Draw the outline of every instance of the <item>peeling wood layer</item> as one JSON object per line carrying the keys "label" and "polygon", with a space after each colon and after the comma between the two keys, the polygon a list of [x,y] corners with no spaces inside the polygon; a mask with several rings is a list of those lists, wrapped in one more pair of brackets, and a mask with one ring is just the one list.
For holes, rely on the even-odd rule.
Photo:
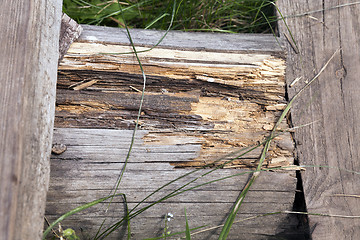
{"label": "peeling wood layer", "polygon": [[[173,167],[201,167],[207,164],[219,165],[235,157],[235,154],[228,154],[241,148],[253,146],[265,140],[286,105],[285,97],[284,60],[270,54],[209,52],[158,48],[148,51],[143,47],[136,47],[147,77],[145,96],[138,129],[149,131],[144,137],[144,144],[151,148],[158,145],[185,146],[193,145],[201,147],[197,156],[186,160],[170,161]],[[91,42],[77,42],[72,45],[59,68],[55,127],[102,128],[130,130],[135,127],[143,84],[142,76],[135,58],[129,46]],[[284,133],[276,138],[269,152],[265,167],[273,167],[290,166],[293,162],[293,143],[289,133]],[[261,150],[256,150],[241,157],[225,167],[230,168],[251,168],[256,166]],[[280,126],[280,130],[289,129],[285,120]]]}

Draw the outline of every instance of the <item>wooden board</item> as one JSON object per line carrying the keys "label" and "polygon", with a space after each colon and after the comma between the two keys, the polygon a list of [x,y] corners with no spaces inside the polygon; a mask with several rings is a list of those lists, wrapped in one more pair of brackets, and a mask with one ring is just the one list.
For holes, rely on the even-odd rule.
{"label": "wooden board", "polygon": [[43,219],[50,172],[50,155],[55,107],[56,73],[57,69],[58,49],[61,12],[61,2],[53,0],[47,1],[40,0],[36,1],[3,0],[1,4],[0,14],[1,18],[0,25],[0,80],[1,84],[0,93],[0,239],[40,239],[43,226]]}
{"label": "wooden board", "polygon": [[[135,45],[140,46],[153,47],[156,43],[160,47],[174,49],[189,49],[201,51],[233,52],[254,53],[270,53],[277,56],[284,56],[281,47],[274,37],[270,35],[260,34],[237,34],[215,33],[192,32],[170,31],[163,40],[159,44],[159,40],[164,36],[165,31],[136,29],[130,29],[131,36]],[[79,41],[82,42],[87,42],[116,43],[130,45],[127,33],[125,29],[104,27],[98,26],[82,25],[84,31],[81,35]]]}
{"label": "wooden board", "polygon": [[[355,216],[360,216],[359,198],[349,195],[359,195],[359,189],[360,180],[359,175],[349,171],[359,171],[360,167],[359,157],[360,151],[359,141],[360,123],[360,114],[358,110],[360,83],[359,79],[360,51],[359,25],[360,21],[360,8],[358,4],[349,6],[347,1],[333,1],[317,0],[305,2],[282,0],[277,3],[284,16],[291,16],[298,15],[298,17],[290,17],[286,19],[300,51],[299,55],[288,45],[288,57],[287,80],[289,85],[296,77],[302,77],[302,80],[289,90],[290,98],[305,84],[305,80],[310,79],[319,71],[334,52],[340,48],[341,50],[317,81],[297,99],[292,112],[292,119],[295,126],[310,123],[314,123],[309,126],[301,128],[295,132],[295,137],[299,162],[303,165],[317,165],[308,169],[302,175],[307,208],[309,213],[316,213]],[[309,216],[313,239],[360,239],[359,218],[348,218],[313,216]],[[287,32],[284,26],[280,24],[281,34]],[[303,14],[310,11],[310,14]],[[335,7],[344,4],[344,6]]]}
{"label": "wooden board", "polygon": [[[146,89],[139,127],[130,159],[119,191],[126,193],[129,207],[133,206],[152,191],[175,178],[208,164],[213,167],[233,158],[241,148],[256,145],[267,137],[285,105],[285,84],[284,73],[285,65],[281,50],[272,36],[245,35],[196,34],[169,32],[169,39],[152,50],[139,53],[147,78]],[[80,204],[102,197],[111,190],[123,166],[131,138],[140,102],[143,81],[139,67],[133,54],[118,54],[131,51],[124,30],[84,26],[84,32],[79,41],[74,43],[60,64],[57,97],[55,143],[67,145],[67,151],[54,157],[47,211],[48,217],[52,219]],[[158,205],[134,219],[132,230],[135,239],[159,236],[164,226],[164,216],[169,211],[178,216],[171,223],[172,232],[183,231],[185,206],[193,227],[205,224],[212,226],[222,223],[249,176],[248,173],[185,193]],[[277,172],[267,172],[261,175],[245,202],[238,218],[254,217],[264,213],[292,209],[296,182],[294,169]],[[261,239],[269,237],[301,236],[296,230],[297,220],[285,215],[273,215],[264,220],[260,218],[239,224],[231,233],[230,239]],[[290,167],[293,163],[293,142],[288,131],[274,139],[264,167]],[[234,174],[241,174],[256,166],[262,149],[258,148],[253,152],[241,157],[210,175],[203,176],[199,181],[204,182]],[[101,208],[90,210],[64,222],[64,226],[75,227],[78,233],[82,229],[88,234],[93,234],[101,222],[103,204]],[[162,33],[142,30],[132,30],[134,41],[139,44],[137,51],[147,50]],[[165,188],[143,204],[149,204],[192,178],[190,176]],[[122,200],[116,200],[118,211],[110,210],[110,217],[122,217],[123,205]],[[206,232],[194,239],[212,239],[217,237],[220,231]],[[279,127],[284,130],[289,127],[285,119]],[[195,174],[202,174],[212,169],[202,169]],[[125,232],[123,228],[117,235],[124,236]]]}
{"label": "wooden board", "polygon": [[[61,154],[52,156],[51,188],[48,194],[46,215],[49,220],[54,220],[60,213],[64,213],[80,205],[105,196],[110,192],[124,164],[130,137],[124,134],[124,130],[98,129],[85,129],[59,128],[54,131],[54,143],[61,143],[67,145],[67,150]],[[188,188],[217,179],[237,175],[231,178],[205,185],[179,195],[149,209],[132,220],[132,231],[134,239],[141,239],[159,236],[164,227],[164,217],[170,211],[175,217],[170,223],[169,231],[175,232],[184,230],[184,208],[186,207],[191,227],[206,225],[210,227],[222,224],[226,215],[230,210],[236,198],[248,179],[249,175],[246,170],[232,169],[220,169],[207,175],[212,169],[199,169],[198,171],[175,182],[162,189],[145,201],[141,206],[146,206],[175,190],[201,175],[205,175],[185,188]],[[147,130],[139,130],[136,136],[134,148],[131,159],[127,166],[119,191],[126,194],[128,206],[130,209],[156,189],[177,178],[194,170],[192,169],[177,169],[172,166],[167,159],[179,158],[182,149],[176,146],[153,147],[145,143],[143,137],[147,134]],[[292,172],[263,172],[247,196],[237,219],[243,219],[260,215],[265,213],[291,209],[296,179]],[[262,236],[292,236],[297,223],[296,221],[289,222],[287,215],[276,215],[252,219],[235,225],[229,239],[238,239],[239,235],[247,239],[262,239]],[[85,235],[93,235],[105,217],[112,223],[123,216],[124,207],[121,198],[116,198],[107,215],[104,211],[107,205],[103,204],[76,215],[63,222],[63,227],[72,227],[79,233],[83,231]],[[193,239],[216,239],[219,233],[219,228],[215,231],[206,231]],[[125,236],[125,232],[123,228],[110,237]],[[182,157],[194,157],[197,153],[193,151]]]}

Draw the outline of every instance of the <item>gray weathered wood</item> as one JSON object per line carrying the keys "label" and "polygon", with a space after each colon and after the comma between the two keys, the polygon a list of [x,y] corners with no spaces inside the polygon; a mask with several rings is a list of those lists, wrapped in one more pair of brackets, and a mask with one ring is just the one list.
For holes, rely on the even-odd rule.
{"label": "gray weathered wood", "polygon": [[[159,45],[159,47],[182,49],[194,49],[202,51],[219,51],[226,52],[235,51],[259,53],[272,53],[276,55],[282,55],[283,51],[281,47],[273,35],[259,34],[234,34],[214,33],[192,32],[170,31]],[[129,44],[129,40],[125,29],[94,26],[86,25],[82,25],[84,32],[79,39],[81,41],[91,41],[108,43]],[[135,29],[130,29],[130,33],[135,45],[151,47],[159,42],[166,31]]]}
{"label": "gray weathered wood", "polygon": [[[59,128],[54,131],[54,142],[65,144],[68,149],[62,154],[52,156],[51,162],[52,166],[50,190],[48,194],[46,216],[53,221],[59,214],[64,213],[80,205],[107,195],[111,190],[123,166],[126,152],[117,150],[122,149],[129,139],[125,137],[131,131],[121,130],[97,129],[73,129]],[[164,215],[168,212],[175,214],[175,219],[170,222],[170,231],[175,232],[184,230],[184,207],[186,207],[192,228],[203,225],[215,226],[222,223],[249,176],[247,170],[231,169],[220,169],[202,177],[187,187],[191,187],[227,176],[238,175],[231,178],[205,185],[177,196],[151,208],[132,220],[132,230],[134,239],[139,239],[158,236],[164,226]],[[142,138],[148,131],[139,130],[136,138],[132,156],[127,166],[119,191],[126,194],[129,209],[133,207],[141,200],[160,187],[174,179],[188,173],[194,169],[177,169],[170,165],[169,159],[174,155],[171,151],[166,153],[167,158],[160,158],[156,155],[149,155],[140,149],[146,147],[150,152],[157,148],[146,144]],[[265,213],[291,209],[293,202],[296,179],[291,172],[263,172],[246,198],[239,214],[238,219],[257,216]],[[296,222],[289,224],[286,215],[276,215],[272,217],[253,219],[235,225],[229,239],[238,239],[239,234],[248,239],[261,239],[258,234],[268,235],[291,234],[291,229],[295,228]],[[105,217],[111,222],[123,217],[123,202],[120,198],[116,198],[107,215],[104,211],[107,205],[103,204],[75,215],[62,223],[64,227],[72,227],[81,235],[81,228],[85,234],[92,235]],[[146,206],[212,169],[202,169],[167,186],[145,201],[141,206]],[[218,229],[216,232],[206,232],[193,239],[214,239],[219,233]],[[111,237],[124,235],[123,229]],[[139,161],[138,157],[145,157],[146,161]]]}
{"label": "gray weathered wood", "polygon": [[0,240],[15,239],[40,239],[43,226],[43,216],[45,208],[46,192],[48,188],[50,164],[49,163],[55,107],[55,92],[61,10],[61,1],[52,0],[48,1],[41,0],[33,1],[5,0],[1,2],[0,41],[0,138]]}
{"label": "gray weathered wood", "polygon": [[70,46],[72,42],[76,40],[80,35],[82,31],[82,27],[73,20],[67,14],[63,13],[62,15],[60,32],[59,43],[59,63],[63,57],[66,53]]}
{"label": "gray weathered wood", "polygon": [[[359,77],[360,73],[360,38],[359,34],[360,18],[360,5],[345,6],[334,8],[339,5],[348,3],[350,1],[332,1],[322,0],[304,1],[282,0],[277,3],[284,16],[301,15],[297,17],[290,17],[286,19],[301,53],[297,54],[288,45],[288,57],[287,80],[289,85],[296,77],[303,77],[289,92],[291,97],[303,86],[305,80],[313,77],[322,67],[334,52],[340,48],[341,50],[317,81],[313,83],[309,89],[305,91],[295,103],[292,112],[293,125],[300,125],[313,122],[310,126],[304,127],[296,131],[295,136],[300,164],[307,165],[317,165],[307,169],[302,175],[303,179],[305,198],[308,212],[315,213],[355,216],[360,216],[359,198],[352,197],[348,195],[359,195],[360,180],[359,175],[343,170],[359,171],[360,167],[359,157],[360,153],[359,137],[360,127],[359,95],[360,85]],[[309,216],[313,239],[360,239],[360,219],[314,216]],[[281,24],[281,34],[286,33],[286,28]],[[308,14],[303,13],[321,9],[325,9]]]}

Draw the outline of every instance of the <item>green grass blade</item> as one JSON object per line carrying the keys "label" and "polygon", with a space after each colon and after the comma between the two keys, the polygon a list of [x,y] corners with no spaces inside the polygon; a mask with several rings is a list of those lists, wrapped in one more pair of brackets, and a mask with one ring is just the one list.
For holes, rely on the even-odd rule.
{"label": "green grass blade", "polygon": [[293,42],[295,47],[296,47],[297,52],[301,52],[300,51],[297,44],[291,31],[282,13],[275,3],[272,3],[274,7],[275,7],[277,11],[280,15],[280,19],[284,22],[284,24],[286,27],[287,31],[288,31]]}
{"label": "green grass blade", "polygon": [[[130,145],[125,160],[124,165],[116,182],[115,187],[110,194],[111,194],[115,195],[118,190],[128,162],[131,154],[135,139],[135,135],[139,124],[139,120],[141,115],[142,106],[144,101],[144,96],[146,85],[146,76],[139,58],[128,28],[126,24],[126,22],[124,22],[125,24],[126,30],[129,37],[130,43],[132,47],[137,60],[139,64],[140,69],[142,73],[143,79],[143,87],[138,111],[137,118],[134,129],[132,135]],[[123,14],[121,5],[118,0],[119,7],[121,12],[122,12]],[[110,201],[109,206],[112,202],[114,197],[110,198]],[[127,217],[128,225],[129,227],[129,221],[131,220]],[[100,225],[98,232],[98,233],[101,231],[101,227]],[[95,240],[96,239],[98,234],[95,236]],[[128,231],[130,231],[129,228]]]}
{"label": "green grass blade", "polygon": [[156,23],[165,17],[169,15],[168,13],[165,13],[163,14],[157,18],[155,19],[144,28],[147,29],[148,29]]}
{"label": "green grass blade", "polygon": [[185,230],[186,236],[186,240],[191,240],[191,235],[189,226],[186,212],[186,208],[184,208],[185,222],[186,222],[185,226],[186,224],[186,232]]}
{"label": "green grass blade", "polygon": [[[129,159],[131,154],[134,143],[135,137],[136,132],[138,128],[140,116],[141,116],[142,106],[144,101],[144,97],[146,85],[146,76],[142,65],[137,52],[128,27],[126,21],[124,21],[125,26],[133,52],[134,53],[139,65],[143,78],[143,86],[142,91],[141,98],[138,111],[137,118],[133,132],[130,144],[123,168],[117,180],[115,187],[113,191],[113,195],[114,193],[115,195],[118,190],[123,176]],[[122,14],[123,14],[122,7],[118,0],[119,7]],[[130,225],[130,219],[131,218],[127,217],[128,224],[128,228]],[[174,1],[174,8],[173,12],[174,14],[176,3],[176,1]],[[165,37],[167,33],[160,39],[160,43]],[[109,206],[110,205],[113,199],[112,197],[110,200]],[[101,225],[98,231],[98,233],[102,230],[101,229]],[[132,234],[128,234],[128,239],[131,235]],[[95,237],[95,240],[98,236],[98,234]],[[127,231],[130,231],[129,227]]]}
{"label": "green grass blade", "polygon": [[[131,153],[134,142],[136,130],[137,130],[139,124],[139,120],[141,115],[142,107],[144,100],[144,96],[146,85],[146,77],[142,64],[138,55],[138,51],[136,49],[130,33],[129,29],[125,20],[124,19],[125,28],[127,32],[130,42],[132,48],[140,68],[143,78],[143,85],[141,98],[138,111],[137,118],[134,130],[133,131],[131,142],[125,162],[124,166],[124,170],[125,168]],[[175,13],[176,3],[176,1],[174,1],[173,12],[170,25],[169,25],[168,29],[165,34],[161,37],[157,44],[154,45],[150,50],[154,48],[165,38],[171,27]],[[120,183],[123,175],[123,170],[119,177],[115,192],[116,194],[116,190],[117,190]],[[118,0],[118,4],[121,12],[123,14],[122,8],[120,3],[119,0]]]}
{"label": "green grass blade", "polygon": [[[137,51],[137,55],[139,53],[147,52],[152,50],[158,46],[163,40],[167,35],[171,29],[172,25],[173,27],[174,18],[176,14],[176,0],[174,2],[171,18],[170,23],[163,36],[159,39],[157,43],[148,49],[139,51]],[[115,55],[126,54],[134,54],[134,51],[130,51],[132,52],[116,53],[100,53],[103,54]],[[128,33],[129,35],[130,33],[130,31],[129,33],[128,28],[126,28]]]}
{"label": "green grass blade", "polygon": [[[281,211],[277,212],[267,213],[250,217],[249,217],[235,221],[234,222],[234,223],[238,223],[250,220],[261,217],[269,216],[270,215],[281,214],[284,212],[279,212]],[[211,227],[195,232],[191,233],[191,235],[194,235],[199,234],[204,232],[213,230],[219,228],[224,227],[224,225],[220,225]]]}
{"label": "green grass blade", "polygon": [[251,186],[260,172],[256,171],[257,172],[254,172],[251,178],[246,185],[244,189],[239,196],[237,200],[233,209],[229,215],[220,234],[218,239],[221,240],[226,240],[231,228],[236,216],[245,197]]}
{"label": "green grass blade", "polygon": [[283,48],[281,44],[278,39],[278,37],[277,37],[275,32],[271,25],[270,21],[269,20],[266,15],[265,15],[263,11],[261,11],[261,15],[262,14],[264,18],[267,22],[269,26],[269,29],[270,27],[272,33],[280,48],[281,49],[283,50]]}

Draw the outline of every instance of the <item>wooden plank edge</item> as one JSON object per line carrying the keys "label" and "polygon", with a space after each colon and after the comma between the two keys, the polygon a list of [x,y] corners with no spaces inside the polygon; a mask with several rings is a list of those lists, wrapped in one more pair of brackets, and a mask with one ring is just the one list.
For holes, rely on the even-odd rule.
{"label": "wooden plank edge", "polygon": [[[283,46],[283,39],[278,38],[270,34],[241,34],[219,33],[195,32],[169,31],[164,39],[158,46],[164,48],[179,48],[180,45],[182,50],[189,50],[212,51],[225,52],[262,53],[266,53],[283,58],[285,58],[285,54]],[[83,31],[78,40],[78,41],[93,42],[91,41],[116,44],[123,44],[130,45],[128,36],[125,29],[100,26],[82,25]],[[153,47],[167,31],[159,30],[129,29],[130,33],[134,43],[136,46]]]}

